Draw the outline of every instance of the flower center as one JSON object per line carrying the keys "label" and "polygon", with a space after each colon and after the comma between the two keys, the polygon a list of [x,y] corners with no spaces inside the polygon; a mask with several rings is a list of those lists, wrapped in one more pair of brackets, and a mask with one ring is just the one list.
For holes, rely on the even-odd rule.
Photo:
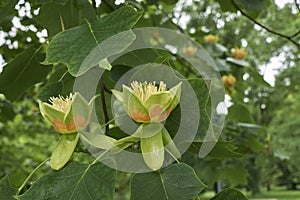
{"label": "flower center", "polygon": [[162,81],[161,80],[158,86],[155,85],[155,81],[151,83],[144,82],[144,83],[139,82],[135,81],[134,80],[131,84],[131,87],[136,95],[143,101],[144,101],[152,94],[156,92],[165,91],[167,90],[166,84]]}
{"label": "flower center", "polygon": [[52,105],[52,106],[58,110],[63,111],[61,112],[66,112],[68,108],[68,107],[72,101],[73,95],[71,92],[70,95],[65,97],[65,98],[59,95],[58,97],[50,97],[49,101]]}

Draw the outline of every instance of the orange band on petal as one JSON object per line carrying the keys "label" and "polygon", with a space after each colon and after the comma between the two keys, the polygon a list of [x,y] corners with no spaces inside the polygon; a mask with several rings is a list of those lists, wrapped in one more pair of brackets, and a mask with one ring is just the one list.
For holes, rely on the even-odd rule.
{"label": "orange band on petal", "polygon": [[143,122],[145,123],[150,122],[150,118],[147,114],[141,113],[141,112],[137,110],[133,110],[130,114],[130,117],[136,121],[139,122]]}
{"label": "orange band on petal", "polygon": [[57,132],[62,133],[62,129],[66,129],[66,128],[63,122],[57,119],[53,119],[52,124],[53,122],[53,126],[54,128]]}
{"label": "orange band on petal", "polygon": [[171,109],[168,110],[168,111],[161,113],[160,117],[158,118],[158,122],[161,122],[167,119],[167,118],[170,114],[171,113]]}
{"label": "orange band on petal", "polygon": [[77,127],[80,128],[84,128],[86,124],[86,120],[81,116],[77,116],[75,117],[74,117],[73,121],[66,125],[66,129],[69,131],[73,131],[73,130],[75,131]]}
{"label": "orange band on petal", "polygon": [[165,109],[160,105],[156,105],[152,107],[150,111],[150,117],[152,121],[157,122],[161,122],[165,120],[166,120],[166,119],[169,115],[171,111],[172,110],[165,111]]}

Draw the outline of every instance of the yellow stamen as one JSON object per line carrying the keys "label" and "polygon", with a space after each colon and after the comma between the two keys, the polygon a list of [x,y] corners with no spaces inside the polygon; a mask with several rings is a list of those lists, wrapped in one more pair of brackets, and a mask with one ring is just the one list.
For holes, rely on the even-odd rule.
{"label": "yellow stamen", "polygon": [[66,112],[68,108],[72,101],[73,95],[71,92],[70,95],[65,97],[64,99],[64,97],[60,95],[57,97],[50,97],[49,101],[52,105],[52,106],[58,110],[63,111],[61,112]]}
{"label": "yellow stamen", "polygon": [[152,94],[156,92],[166,91],[167,89],[166,84],[162,81],[161,80],[159,86],[157,86],[155,85],[155,81],[151,83],[144,82],[144,83],[139,82],[135,81],[134,80],[131,84],[131,87],[136,95],[143,101],[144,101]]}

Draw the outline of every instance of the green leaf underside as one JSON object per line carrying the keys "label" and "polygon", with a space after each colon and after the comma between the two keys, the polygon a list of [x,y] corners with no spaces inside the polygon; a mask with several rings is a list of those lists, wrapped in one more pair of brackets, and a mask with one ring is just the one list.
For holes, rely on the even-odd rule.
{"label": "green leaf underside", "polygon": [[37,50],[32,46],[30,46],[21,53],[17,55],[14,59],[3,68],[3,71],[0,76],[0,93],[3,93],[10,101],[14,101],[23,94],[25,90],[32,86],[36,83],[41,81],[45,79],[51,68],[41,65],[38,61],[40,56]]}
{"label": "green leaf underside", "polygon": [[100,163],[92,164],[85,164],[74,162],[72,162],[60,171],[53,171],[47,174],[36,181],[26,193],[17,198],[21,200],[43,199],[54,200],[88,199],[99,200],[97,199],[105,200],[109,200],[113,199],[114,188],[115,182],[115,172],[112,168],[107,167]]}
{"label": "green leaf underside", "polygon": [[[142,13],[140,12],[136,12],[133,8],[128,6],[125,6],[96,21],[91,24],[87,24],[69,29],[56,35],[50,43],[46,53],[46,58],[45,63],[65,63],[67,66],[70,73],[75,76],[80,74],[77,74],[80,69],[82,74],[89,69],[94,66],[85,66],[84,72],[80,67],[84,60],[95,47],[106,39],[114,35],[123,31],[129,30],[137,22],[140,17]],[[133,42],[125,39],[122,43],[118,42],[110,45],[111,46],[117,45],[118,47],[123,46],[124,49]],[[120,49],[114,49],[115,52],[112,52],[112,54],[120,52]],[[101,58],[104,59],[105,57]]]}
{"label": "green leaf underside", "polygon": [[195,199],[202,190],[206,187],[199,179],[196,175],[193,169],[189,166],[185,164],[174,164],[160,171],[148,173],[138,174],[134,175],[131,181],[131,200],[141,200],[139,199],[147,200],[157,200],[174,199],[178,200]]}
{"label": "green leaf underside", "polygon": [[72,134],[68,134],[62,135],[56,146],[53,151],[50,160],[50,165],[52,169],[58,170],[65,166],[66,163],[68,162],[72,155],[77,144],[79,139],[79,135],[76,133]]}
{"label": "green leaf underside", "polygon": [[1,199],[10,200],[14,200],[13,195],[16,193],[17,189],[11,187],[11,185],[10,185],[8,176],[6,176],[0,180],[0,195]]}

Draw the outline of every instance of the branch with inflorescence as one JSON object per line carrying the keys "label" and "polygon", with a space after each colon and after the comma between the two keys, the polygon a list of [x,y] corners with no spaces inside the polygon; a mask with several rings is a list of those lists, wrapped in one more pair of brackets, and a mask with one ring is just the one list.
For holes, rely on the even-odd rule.
{"label": "branch with inflorescence", "polygon": [[300,34],[300,30],[291,35],[286,35],[279,32],[273,30],[269,28],[257,21],[249,15],[242,10],[237,4],[235,1],[236,0],[231,0],[231,1],[234,6],[240,13],[251,21],[255,24],[259,26],[269,32],[275,35],[279,36],[288,40],[294,44],[299,48],[300,48],[300,44],[292,38],[294,38]]}

